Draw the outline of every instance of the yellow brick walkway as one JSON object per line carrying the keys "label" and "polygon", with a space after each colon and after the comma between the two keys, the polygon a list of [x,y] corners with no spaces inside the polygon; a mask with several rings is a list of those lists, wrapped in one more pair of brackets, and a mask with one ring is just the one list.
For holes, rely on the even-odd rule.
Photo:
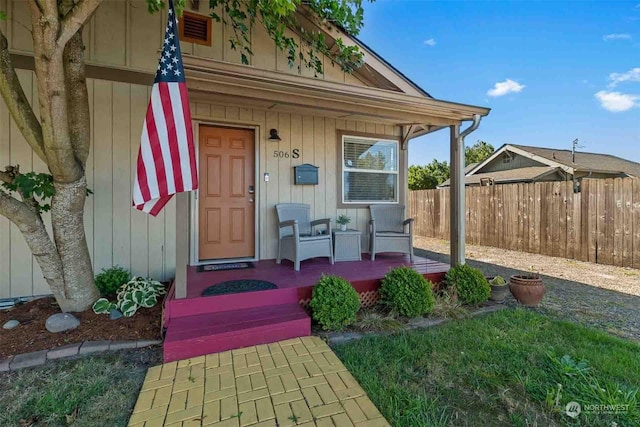
{"label": "yellow brick walkway", "polygon": [[356,381],[329,347],[319,337],[305,337],[230,351],[159,365],[149,369],[129,423],[129,427],[176,426],[238,426],[280,426],[338,426],[376,427],[389,425]]}

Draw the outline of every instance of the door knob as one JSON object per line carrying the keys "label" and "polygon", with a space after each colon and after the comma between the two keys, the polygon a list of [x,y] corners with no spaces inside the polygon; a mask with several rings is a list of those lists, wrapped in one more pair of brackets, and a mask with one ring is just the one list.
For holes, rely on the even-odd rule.
{"label": "door knob", "polygon": [[252,203],[254,203],[254,199],[253,198],[249,198],[249,202]]}
{"label": "door knob", "polygon": [[250,185],[248,190],[249,194],[254,194],[255,192],[254,186],[252,185]]}

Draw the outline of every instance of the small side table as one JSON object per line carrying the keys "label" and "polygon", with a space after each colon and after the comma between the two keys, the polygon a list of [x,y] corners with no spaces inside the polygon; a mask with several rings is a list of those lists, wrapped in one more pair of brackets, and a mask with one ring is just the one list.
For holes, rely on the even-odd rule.
{"label": "small side table", "polygon": [[353,229],[348,229],[345,231],[338,230],[332,230],[333,234],[334,250],[334,259],[336,262],[345,261],[361,261],[361,231]]}

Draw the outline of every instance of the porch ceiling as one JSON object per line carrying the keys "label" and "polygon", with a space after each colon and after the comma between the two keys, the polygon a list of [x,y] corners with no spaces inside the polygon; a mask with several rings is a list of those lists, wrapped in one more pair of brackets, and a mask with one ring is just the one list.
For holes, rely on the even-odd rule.
{"label": "porch ceiling", "polygon": [[464,120],[471,120],[475,114],[486,116],[490,109],[449,102],[382,89],[350,85],[288,74],[280,72],[262,70],[251,67],[184,55],[183,60],[192,100],[209,99],[211,94],[215,94],[217,101],[281,111],[322,115],[349,120],[368,120],[398,125],[445,126],[454,125]]}

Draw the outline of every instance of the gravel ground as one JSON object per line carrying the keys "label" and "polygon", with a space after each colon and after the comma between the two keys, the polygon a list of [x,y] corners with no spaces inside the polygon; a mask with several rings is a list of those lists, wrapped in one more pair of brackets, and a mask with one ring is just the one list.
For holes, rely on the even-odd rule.
{"label": "gravel ground", "polygon": [[[480,269],[488,276],[500,275],[506,279],[513,274],[527,272],[531,269],[540,273],[547,288],[547,292],[542,302],[537,310],[561,318],[600,328],[616,335],[640,341],[640,270],[584,262],[483,246],[467,245],[466,254],[468,264]],[[443,262],[449,262],[449,242],[433,238],[415,237],[416,255],[423,256]],[[516,304],[512,297],[507,304]]]}

